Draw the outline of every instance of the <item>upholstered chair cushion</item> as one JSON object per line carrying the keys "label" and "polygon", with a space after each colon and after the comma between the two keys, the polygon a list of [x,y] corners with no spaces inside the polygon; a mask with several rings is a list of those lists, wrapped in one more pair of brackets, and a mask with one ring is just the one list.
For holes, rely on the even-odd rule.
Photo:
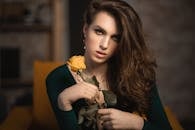
{"label": "upholstered chair cushion", "polygon": [[57,122],[51,107],[46,90],[45,80],[47,76],[52,70],[58,66],[62,65],[64,63],[56,62],[46,62],[36,61],[34,64],[34,76],[33,95],[33,126],[36,125],[46,129],[58,129],[58,127]]}

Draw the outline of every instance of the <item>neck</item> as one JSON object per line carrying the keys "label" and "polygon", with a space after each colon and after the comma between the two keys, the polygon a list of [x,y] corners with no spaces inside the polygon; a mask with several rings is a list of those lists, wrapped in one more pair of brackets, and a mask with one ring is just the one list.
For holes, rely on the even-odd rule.
{"label": "neck", "polygon": [[95,76],[96,76],[96,77],[99,82],[99,88],[102,90],[107,90],[109,88],[106,80],[106,79],[107,63],[98,64],[90,62],[90,61],[86,59],[85,61],[86,67],[86,69],[84,71],[85,74],[90,77]]}
{"label": "neck", "polygon": [[101,76],[105,77],[106,72],[107,68],[107,63],[97,64],[89,62],[91,61],[86,60],[86,63],[85,63],[87,67],[86,68],[85,72],[89,74],[90,75],[94,75],[98,77],[103,77]]}
{"label": "neck", "polygon": [[105,76],[107,68],[107,65],[105,64],[98,65],[100,64],[97,65],[87,64],[87,68],[86,68],[85,72],[91,75],[94,75],[100,77],[98,76],[103,76],[104,75]]}

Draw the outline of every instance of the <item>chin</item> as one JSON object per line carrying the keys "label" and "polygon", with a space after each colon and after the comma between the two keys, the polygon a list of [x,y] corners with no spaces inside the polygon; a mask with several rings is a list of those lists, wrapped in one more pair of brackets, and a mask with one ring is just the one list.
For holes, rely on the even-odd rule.
{"label": "chin", "polygon": [[94,59],[93,57],[93,62],[95,63],[102,64],[100,63],[105,63],[107,60],[108,59],[100,58],[95,57]]}

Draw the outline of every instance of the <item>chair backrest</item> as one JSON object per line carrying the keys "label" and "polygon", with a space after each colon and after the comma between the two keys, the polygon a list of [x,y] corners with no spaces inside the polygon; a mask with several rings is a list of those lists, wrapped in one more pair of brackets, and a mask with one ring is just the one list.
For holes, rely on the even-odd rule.
{"label": "chair backrest", "polygon": [[48,74],[55,68],[63,64],[62,62],[51,62],[39,61],[35,61],[34,64],[34,75],[33,94],[33,124],[37,124],[43,128],[56,129],[54,130],[59,129],[57,123],[56,119],[50,104],[46,90],[46,87],[45,80]]}
{"label": "chair backrest", "polygon": [[168,106],[165,106],[164,108],[169,121],[171,126],[173,130],[184,130],[179,121],[175,115],[172,111]]}

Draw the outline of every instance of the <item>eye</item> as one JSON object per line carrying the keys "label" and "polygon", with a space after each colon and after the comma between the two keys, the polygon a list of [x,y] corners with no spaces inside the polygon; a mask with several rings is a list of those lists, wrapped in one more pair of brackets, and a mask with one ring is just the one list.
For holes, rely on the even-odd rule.
{"label": "eye", "polygon": [[103,33],[104,32],[100,29],[95,29],[95,33],[98,35],[102,35]]}
{"label": "eye", "polygon": [[112,37],[113,41],[115,41],[117,44],[120,40],[120,36],[116,35],[118,36],[114,36]]}

